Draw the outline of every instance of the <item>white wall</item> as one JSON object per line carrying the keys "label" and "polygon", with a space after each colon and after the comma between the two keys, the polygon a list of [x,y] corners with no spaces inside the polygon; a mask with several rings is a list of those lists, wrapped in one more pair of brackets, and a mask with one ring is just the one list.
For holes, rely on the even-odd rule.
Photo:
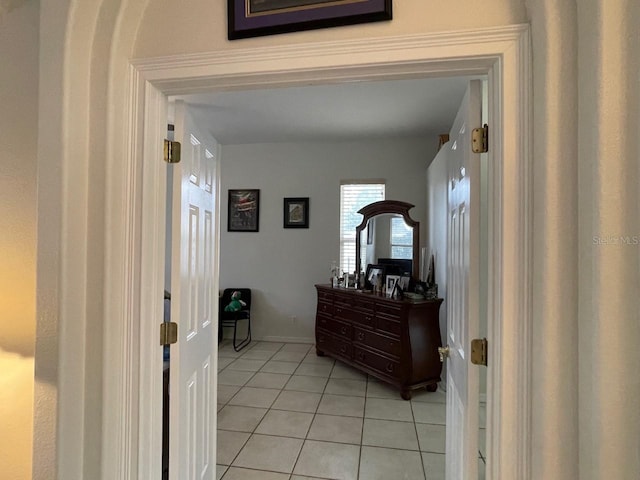
{"label": "white wall", "polygon": [[[316,295],[314,283],[328,283],[331,261],[339,261],[339,219],[340,179],[386,179],[386,198],[405,201],[415,205],[411,212],[413,218],[421,222],[424,240],[425,202],[424,174],[426,165],[436,149],[437,140],[431,139],[388,139],[363,142],[237,145],[222,147],[221,174],[222,197],[220,287],[249,287],[253,289],[252,324],[256,338],[297,338],[311,341],[314,337]],[[259,232],[227,232],[227,190],[237,188],[260,188],[260,219]],[[310,197],[309,229],[283,229],[283,201],[284,197]]]}
{"label": "white wall", "polygon": [[39,5],[37,1],[8,3],[16,8],[7,13],[0,5],[0,102],[2,110],[0,117],[0,227],[0,316],[0,451],[1,477],[22,480],[31,479],[34,373],[33,360],[35,339],[36,176],[38,113],[38,67]]}

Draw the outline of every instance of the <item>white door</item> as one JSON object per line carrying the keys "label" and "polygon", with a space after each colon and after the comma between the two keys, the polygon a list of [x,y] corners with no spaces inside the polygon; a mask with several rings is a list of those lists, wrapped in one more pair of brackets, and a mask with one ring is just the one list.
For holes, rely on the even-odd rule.
{"label": "white door", "polygon": [[474,154],[471,149],[471,134],[473,129],[481,126],[482,87],[480,81],[471,81],[456,117],[450,133],[450,140],[443,148],[449,148],[448,171],[447,282],[447,341],[449,349],[447,368],[446,471],[446,480],[469,480],[478,478],[478,434],[479,368],[470,364],[470,341],[478,335],[479,327],[479,260],[480,154]]}
{"label": "white door", "polygon": [[175,130],[174,139],[182,143],[182,158],[180,163],[173,165],[172,268],[171,276],[172,294],[171,320],[178,324],[178,343],[171,346],[170,401],[170,430],[169,479],[174,480],[213,480],[216,476],[216,422],[218,298],[218,230],[217,146],[214,139],[197,129],[184,104],[176,102],[174,120]]}

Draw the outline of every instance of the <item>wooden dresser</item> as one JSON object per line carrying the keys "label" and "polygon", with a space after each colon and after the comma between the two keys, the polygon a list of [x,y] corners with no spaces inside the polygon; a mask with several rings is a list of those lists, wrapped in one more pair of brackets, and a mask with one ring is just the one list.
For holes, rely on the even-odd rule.
{"label": "wooden dresser", "polygon": [[393,299],[372,294],[324,285],[316,285],[318,297],[316,320],[316,348],[318,356],[329,355],[399,388],[403,399],[409,400],[413,389],[425,387],[430,391],[435,391],[440,378],[442,367],[438,352],[441,342],[438,313],[442,299],[413,302]]}

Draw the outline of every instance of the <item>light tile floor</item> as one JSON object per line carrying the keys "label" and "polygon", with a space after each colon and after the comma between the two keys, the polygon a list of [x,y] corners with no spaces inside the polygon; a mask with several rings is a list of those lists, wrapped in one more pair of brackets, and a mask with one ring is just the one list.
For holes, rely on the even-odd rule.
{"label": "light tile floor", "polygon": [[[316,356],[314,347],[309,344],[254,342],[240,352],[235,352],[226,339],[219,347],[217,479],[228,480],[444,480],[446,398],[444,392],[429,393],[424,390],[415,392],[411,401],[400,400],[398,391],[346,365],[329,358]],[[478,466],[483,470],[483,457],[481,453]]]}

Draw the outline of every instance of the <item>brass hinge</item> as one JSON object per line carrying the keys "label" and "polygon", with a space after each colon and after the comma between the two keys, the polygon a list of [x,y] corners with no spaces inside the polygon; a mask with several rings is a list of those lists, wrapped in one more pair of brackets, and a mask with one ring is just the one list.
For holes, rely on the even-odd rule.
{"label": "brass hinge", "polygon": [[166,346],[169,345],[177,343],[178,326],[176,322],[163,322],[160,326],[160,345]]}
{"label": "brass hinge", "polygon": [[473,339],[471,342],[471,362],[476,365],[482,365],[487,366],[488,342],[486,338],[481,339]]}
{"label": "brass hinge", "polygon": [[484,127],[478,128],[473,129],[472,134],[472,149],[473,153],[484,153],[488,152],[488,125],[485,123]]}
{"label": "brass hinge", "polygon": [[181,146],[180,142],[164,139],[164,161],[171,164],[179,163],[181,158]]}

